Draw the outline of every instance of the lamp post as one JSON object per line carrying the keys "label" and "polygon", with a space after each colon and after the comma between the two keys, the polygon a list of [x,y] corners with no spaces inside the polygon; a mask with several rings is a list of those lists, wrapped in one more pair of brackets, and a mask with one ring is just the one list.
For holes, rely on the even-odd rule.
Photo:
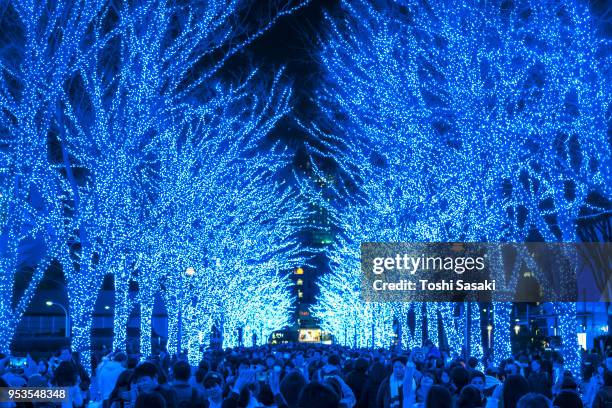
{"label": "lamp post", "polygon": [[65,315],[65,337],[68,338],[70,337],[70,322],[69,315],[67,310],[62,304],[54,302],[50,300],[49,300],[45,302],[46,306],[50,307],[55,305],[56,306],[60,307],[63,311]]}
{"label": "lamp post", "polygon": [[180,275],[180,295],[178,315],[177,351],[177,355],[180,355],[182,351],[182,337],[183,331],[182,314],[182,310],[184,298],[184,275],[188,277],[193,277],[195,274],[195,269],[192,267],[187,267],[184,273]]}

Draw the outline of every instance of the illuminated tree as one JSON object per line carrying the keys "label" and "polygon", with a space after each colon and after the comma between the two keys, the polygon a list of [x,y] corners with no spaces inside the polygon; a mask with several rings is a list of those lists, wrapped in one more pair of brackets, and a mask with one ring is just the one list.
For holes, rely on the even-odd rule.
{"label": "illuminated tree", "polygon": [[[118,141],[119,145],[106,144],[90,150],[83,149],[78,140],[72,143],[73,149],[82,152],[75,155],[80,165],[81,156],[104,154],[109,147],[119,156],[114,166],[121,166],[124,154],[128,165],[121,169],[121,179],[126,181],[126,190],[114,196],[130,209],[148,207],[151,197],[142,196],[142,190],[155,172],[154,165],[157,152],[148,147],[164,148],[151,142],[195,110],[207,115],[202,125],[209,128],[203,132],[204,136],[217,126],[214,108],[224,110],[223,115],[236,115],[221,125],[235,125],[245,119],[244,129],[257,124],[257,118],[238,118],[244,111],[229,112],[220,104],[230,102],[233,90],[225,90],[226,95],[221,94],[214,78],[226,60],[263,33],[280,17],[291,13],[302,6],[301,2],[288,2],[270,7],[269,19],[260,19],[253,25],[236,26],[236,17],[245,11],[246,3],[238,1],[224,3],[178,4],[171,6],[161,1],[152,1],[141,4],[122,4],[116,17],[108,14],[99,20],[99,36],[107,31],[111,39],[91,56],[90,65],[74,78],[70,98],[77,109],[92,106],[97,115],[107,122],[94,130],[99,140],[110,139]],[[115,347],[124,347],[125,328],[133,303],[129,296],[130,281],[134,280],[134,258],[120,249],[118,253],[127,258],[126,262],[113,270],[115,286]],[[127,242],[138,241],[145,211],[141,215],[133,211],[125,215],[126,221],[118,235]],[[76,126],[91,127],[94,122],[83,115],[74,120]],[[76,129],[80,136],[87,135],[87,130]],[[246,81],[236,92],[245,92]],[[220,59],[212,55],[221,51]],[[145,288],[151,288],[140,277]],[[254,89],[253,98],[258,98]]]}
{"label": "illuminated tree", "polygon": [[[318,97],[322,118],[318,129],[312,131],[318,145],[314,154],[335,156],[341,172],[358,185],[369,215],[362,222],[375,225],[382,216],[388,229],[398,228],[402,233],[382,235],[385,241],[468,241],[493,242],[534,240],[576,242],[575,219],[592,191],[610,197],[610,144],[606,137],[606,118],[610,93],[609,58],[604,57],[603,40],[598,39],[590,21],[587,6],[567,0],[545,5],[539,2],[521,2],[511,6],[495,2],[480,4],[436,2],[341,3],[347,17],[337,23],[330,18],[319,56],[325,71]],[[574,350],[575,333],[568,329],[564,336],[566,350]],[[568,322],[575,320],[569,304],[561,314]],[[376,186],[384,186],[391,199],[383,199]],[[507,334],[511,327],[496,327]],[[567,366],[577,368],[573,358]]]}
{"label": "illuminated tree", "polygon": [[[226,61],[268,30],[278,19],[295,11],[308,2],[290,1],[274,2],[254,11],[246,1],[192,3],[142,2],[61,2],[54,3],[13,1],[2,3],[0,122],[2,135],[1,165],[3,238],[7,237],[2,253],[2,330],[9,340],[51,258],[61,261],[67,285],[74,348],[84,354],[83,362],[88,365],[93,307],[104,277],[112,274],[115,286],[114,347],[125,348],[127,318],[135,305],[142,306],[142,327],[149,329],[153,295],[159,291],[161,278],[167,274],[165,262],[184,254],[181,244],[161,254],[159,249],[173,233],[161,230],[146,217],[164,215],[155,190],[161,176],[169,181],[179,173],[159,174],[164,140],[175,130],[198,117],[198,140],[201,164],[216,163],[220,165],[247,158],[279,118],[286,113],[289,94],[285,86],[278,92],[279,73],[270,89],[256,85],[254,70],[242,83],[222,85],[218,75]],[[14,277],[20,260],[19,250],[25,239],[43,239],[46,249],[24,294],[13,294]],[[208,173],[199,188],[208,188],[214,180],[218,192],[223,185],[240,184],[241,173]],[[260,222],[255,213],[239,222]],[[259,173],[252,181],[254,188],[264,181]],[[135,298],[129,291],[135,282],[140,290]],[[282,199],[281,189],[265,192]],[[209,233],[193,225],[193,235]],[[200,202],[212,197],[200,193]],[[231,159],[213,156],[227,153]],[[177,201],[184,197],[174,195],[169,198]],[[169,140],[180,146],[183,140]],[[147,352],[151,342],[143,344]],[[214,176],[231,177],[233,181]]]}
{"label": "illuminated tree", "polygon": [[[274,145],[265,155],[257,153],[267,134],[288,111],[290,89],[280,83],[280,73],[268,87],[252,78],[235,88],[217,89],[217,95],[206,104],[192,110],[185,120],[162,134],[158,141],[159,163],[147,193],[152,199],[149,210],[155,222],[149,224],[145,233],[146,258],[160,263],[148,265],[143,272],[142,289],[153,288],[160,284],[169,315],[169,350],[176,351],[180,335],[182,348],[187,348],[191,360],[197,361],[200,346],[207,344],[213,324],[222,334],[225,345],[238,345],[238,332],[257,330],[258,335],[268,336],[273,324],[277,330],[287,324],[290,310],[290,298],[286,280],[277,275],[296,266],[299,261],[297,244],[293,239],[299,225],[301,206],[294,188],[281,181],[280,174],[288,165],[288,154]],[[141,329],[141,344],[149,343],[150,330]],[[186,268],[194,268],[191,276],[185,274]]]}
{"label": "illuminated tree", "polygon": [[[403,228],[403,219],[397,212],[397,204],[403,200],[392,196],[399,191],[389,191],[387,183],[380,183],[380,179],[365,177],[366,181],[360,186],[368,199],[363,201],[358,197],[341,209],[335,208],[333,203],[319,199],[315,193],[311,200],[316,200],[330,212],[337,221],[337,226],[341,232],[326,252],[331,270],[330,274],[323,275],[319,280],[320,293],[317,299],[317,303],[312,309],[313,316],[319,319],[322,329],[331,332],[341,344],[362,347],[387,347],[393,343],[394,329],[400,332],[403,345],[421,345],[423,333],[421,329],[424,316],[421,309],[433,311],[433,305],[413,304],[414,328],[409,327],[408,320],[410,305],[393,302],[380,303],[364,301],[361,291],[362,287],[359,255],[361,242],[411,241],[410,232]],[[339,197],[345,187],[341,184],[333,188],[335,197]],[[356,151],[353,161],[358,163],[365,159]],[[326,155],[337,158],[342,157],[337,150]],[[324,154],[318,149],[311,147],[312,155]],[[342,163],[348,170],[352,163]]]}
{"label": "illuminated tree", "polygon": [[[93,22],[101,8],[101,3],[96,1],[68,4],[61,3],[50,5],[44,2],[12,1],[1,4],[0,23],[2,31],[0,37],[0,189],[2,208],[0,268],[1,277],[0,330],[3,340],[3,351],[7,351],[16,328],[51,260],[59,255],[60,248],[57,226],[62,217],[62,190],[57,181],[55,168],[60,159],[57,152],[50,148],[49,139],[53,139],[59,130],[59,110],[62,87],[69,76],[79,69],[87,52],[97,44],[90,34]],[[22,261],[33,255],[23,253],[23,244],[28,240],[37,240],[39,244],[33,246],[42,253],[33,257],[34,269],[23,293],[15,293],[13,286]]]}
{"label": "illuminated tree", "polygon": [[394,305],[390,303],[376,303],[364,302],[361,296],[361,284],[359,254],[359,241],[350,236],[356,232],[361,232],[358,226],[345,219],[342,228],[343,234],[337,237],[333,248],[328,253],[331,272],[322,276],[318,282],[320,289],[316,304],[312,308],[312,315],[320,321],[320,325],[322,330],[332,333],[339,344],[354,347],[388,347],[391,343]]}

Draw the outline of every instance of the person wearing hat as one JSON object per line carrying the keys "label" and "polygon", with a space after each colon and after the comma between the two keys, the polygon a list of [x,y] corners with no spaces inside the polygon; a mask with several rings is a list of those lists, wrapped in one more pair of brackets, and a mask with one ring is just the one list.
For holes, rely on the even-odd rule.
{"label": "person wearing hat", "polygon": [[208,408],[221,408],[223,401],[223,378],[221,374],[217,372],[213,371],[209,371],[205,376],[202,382],[205,390],[205,402],[204,406]]}
{"label": "person wearing hat", "polygon": [[392,359],[392,366],[393,370],[390,376],[387,377],[380,385],[377,396],[377,406],[385,408],[399,408],[402,406],[403,396],[403,386],[402,388],[406,366],[408,359],[404,356],[398,356]]}

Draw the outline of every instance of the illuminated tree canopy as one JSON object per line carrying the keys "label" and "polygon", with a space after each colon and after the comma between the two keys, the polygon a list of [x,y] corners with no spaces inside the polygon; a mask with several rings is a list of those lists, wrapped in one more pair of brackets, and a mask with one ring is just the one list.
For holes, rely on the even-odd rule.
{"label": "illuminated tree canopy", "polygon": [[[124,349],[128,316],[134,307],[141,306],[142,351],[146,355],[150,349],[150,319],[154,296],[161,291],[171,313],[180,306],[178,279],[188,266],[195,269],[197,277],[211,282],[211,289],[198,292],[198,302],[204,309],[224,285],[236,287],[225,296],[244,301],[229,313],[231,299],[217,304],[229,327],[239,327],[266,335],[288,323],[291,307],[288,283],[280,274],[295,263],[297,250],[291,236],[297,231],[300,206],[296,204],[299,194],[281,175],[290,158],[279,146],[268,147],[266,137],[277,122],[289,112],[291,92],[280,71],[271,79],[254,67],[226,81],[220,73],[227,61],[268,30],[279,19],[303,7],[308,2],[288,1],[272,2],[256,21],[243,21],[251,6],[246,1],[185,2],[61,1],[54,3],[15,0],[1,4],[0,67],[0,176],[2,212],[1,285],[2,334],[7,348],[17,325],[51,259],[60,261],[67,285],[74,348],[83,352],[87,364],[94,304],[106,276],[112,275],[115,289],[114,346]],[[30,239],[44,240],[44,251],[23,294],[14,293],[13,283],[18,272],[20,248]],[[253,299],[276,306],[268,321],[263,318]],[[196,325],[205,332],[211,313],[201,321],[189,322],[187,334],[191,336]],[[135,298],[130,290],[135,284],[140,288]],[[234,345],[236,340],[230,335],[223,336]],[[233,285],[232,278],[245,280]]]}
{"label": "illuminated tree canopy", "polygon": [[[328,28],[318,55],[324,69],[323,80],[317,96],[321,114],[318,125],[312,127],[314,155],[334,157],[344,174],[358,185],[361,201],[346,204],[343,216],[356,231],[367,231],[356,240],[340,241],[334,249],[343,260],[340,264],[358,274],[354,259],[360,241],[429,241],[522,242],[526,240],[576,242],[576,219],[583,208],[602,212],[595,197],[611,197],[611,145],[609,130],[611,90],[609,41],[598,36],[586,4],[567,0],[542,3],[535,1],[470,3],[437,1],[354,2],[342,2],[344,19],[328,18]],[[570,326],[563,336],[568,349],[576,349],[575,329]],[[575,305],[564,305],[562,315],[574,318]],[[328,287],[320,298],[323,305],[329,292],[341,293]],[[497,327],[495,331],[506,332],[511,327]],[[575,369],[575,359],[568,364]]]}

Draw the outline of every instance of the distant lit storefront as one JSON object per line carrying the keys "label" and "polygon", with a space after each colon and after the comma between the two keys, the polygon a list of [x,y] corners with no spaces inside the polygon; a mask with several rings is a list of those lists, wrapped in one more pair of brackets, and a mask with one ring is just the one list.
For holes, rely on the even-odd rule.
{"label": "distant lit storefront", "polygon": [[328,333],[316,328],[310,329],[299,329],[299,342],[304,343],[314,343],[331,344],[332,342],[331,335]]}

